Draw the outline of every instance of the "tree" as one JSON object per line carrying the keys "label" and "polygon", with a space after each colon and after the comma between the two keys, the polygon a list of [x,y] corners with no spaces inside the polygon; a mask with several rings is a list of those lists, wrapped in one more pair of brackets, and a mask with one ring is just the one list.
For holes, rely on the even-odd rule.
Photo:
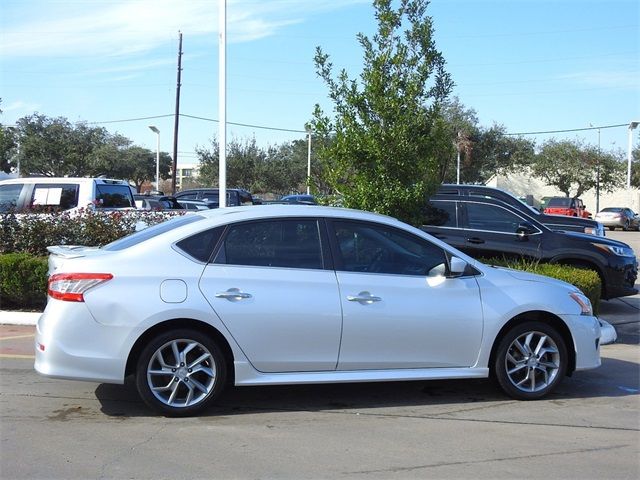
{"label": "tree", "polygon": [[14,128],[0,125],[0,172],[9,173],[16,168],[16,164],[14,160],[17,150],[18,145],[17,140],[17,136]]}
{"label": "tree", "polygon": [[[18,144],[15,129],[11,127],[6,127],[0,124],[0,172],[9,173],[15,168],[14,157],[17,152]],[[2,101],[0,97],[0,105]],[[0,114],[3,112],[0,109]]]}
{"label": "tree", "polygon": [[[270,147],[265,150],[257,145],[254,138],[242,140],[234,139],[229,144],[226,158],[227,166],[227,184],[234,187],[247,189],[255,193],[271,193],[282,194],[306,189],[307,159],[307,144],[305,140],[298,140]],[[212,139],[210,149],[197,147],[196,152],[200,161],[199,180],[202,184],[210,186],[217,186],[219,177],[219,145],[217,139]]]}
{"label": "tree", "polygon": [[631,177],[630,182],[632,187],[636,188],[640,188],[640,145],[637,145],[632,151]]}
{"label": "tree", "polygon": [[19,157],[21,164],[21,173],[26,175],[61,176],[83,176],[92,174],[92,156],[97,149],[106,142],[109,135],[105,128],[97,127],[90,127],[86,124],[80,124],[73,126],[65,117],[49,118],[38,113],[19,119],[17,123],[17,133],[19,137],[20,145]]}
{"label": "tree", "polygon": [[460,168],[460,183],[484,183],[497,173],[508,172],[525,164],[530,164],[534,154],[534,143],[521,137],[507,136],[505,126],[495,124],[491,128],[480,127],[476,111],[463,105],[456,96],[445,104],[442,114],[444,122],[444,127],[450,142],[442,146],[439,164],[440,168],[440,178],[442,182],[453,183],[457,180],[456,149],[460,148],[461,163]]}
{"label": "tree", "polygon": [[351,79],[345,69],[335,77],[329,57],[317,46],[315,58],[316,70],[327,86],[333,106],[333,120],[316,105],[311,126],[316,135],[324,139],[331,139],[330,145],[317,152],[322,166],[322,178],[338,194],[344,206],[390,214],[416,225],[422,224],[425,199],[436,190],[439,179],[438,149],[446,142],[444,126],[440,121],[440,108],[454,85],[445,69],[445,60],[435,46],[432,20],[426,13],[428,2],[424,0],[400,0],[398,9],[392,9],[390,0],[373,0],[378,29],[371,39],[363,34],[356,36],[363,50],[364,67],[359,79]]}
{"label": "tree", "polygon": [[580,196],[586,191],[596,186],[597,170],[600,169],[600,188],[606,191],[611,191],[623,181],[623,164],[614,154],[601,152],[597,147],[587,146],[578,141],[560,141],[553,139],[544,143],[540,151],[535,157],[532,166],[532,172],[535,176],[544,180],[548,185],[556,187],[567,196]]}

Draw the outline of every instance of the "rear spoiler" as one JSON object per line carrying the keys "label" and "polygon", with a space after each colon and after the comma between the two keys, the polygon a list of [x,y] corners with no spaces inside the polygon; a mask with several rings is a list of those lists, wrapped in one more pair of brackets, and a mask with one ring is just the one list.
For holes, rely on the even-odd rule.
{"label": "rear spoiler", "polygon": [[71,245],[59,245],[57,246],[50,246],[46,249],[53,255],[66,259],[83,257],[86,250],[95,250],[100,247],[77,246]]}

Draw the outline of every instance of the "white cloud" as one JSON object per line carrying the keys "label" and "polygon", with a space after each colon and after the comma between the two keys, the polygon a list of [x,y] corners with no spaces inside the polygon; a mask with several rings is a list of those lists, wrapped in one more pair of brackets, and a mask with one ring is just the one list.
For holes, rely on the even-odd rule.
{"label": "white cloud", "polygon": [[[131,0],[123,3],[55,2],[56,9],[38,12],[28,8],[30,2],[16,2],[15,8],[24,8],[24,13],[16,16],[30,20],[5,26],[0,41],[0,49],[5,57],[10,56],[23,58],[29,56],[119,55],[149,51],[166,42],[174,42],[179,29],[192,37],[216,34],[218,25],[218,3],[214,1],[192,0]],[[335,10],[370,0],[326,0],[322,1],[296,0],[227,0],[227,23],[229,42],[245,42],[272,35],[285,26],[300,22],[318,12]]]}
{"label": "white cloud", "polygon": [[610,70],[606,71],[577,72],[559,77],[564,80],[568,80],[585,86],[601,88],[629,88],[637,91],[640,79],[640,72],[634,71],[617,71]]}
{"label": "white cloud", "polygon": [[38,103],[18,101],[14,101],[6,105],[0,104],[0,109],[5,113],[14,112],[32,112],[37,111],[40,107]]}

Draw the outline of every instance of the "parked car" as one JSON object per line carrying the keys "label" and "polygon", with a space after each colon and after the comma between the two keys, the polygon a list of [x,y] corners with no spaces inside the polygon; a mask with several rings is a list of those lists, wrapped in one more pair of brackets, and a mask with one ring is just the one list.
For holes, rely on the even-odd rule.
{"label": "parked car", "polygon": [[636,294],[638,290],[634,287],[638,272],[637,261],[633,249],[627,244],[611,239],[573,232],[561,232],[551,230],[531,216],[499,200],[469,196],[437,195],[431,198],[430,203],[434,209],[428,224],[422,229],[475,258],[525,258],[545,262],[566,264],[593,269],[598,273],[602,283],[602,298],[608,299]]}
{"label": "parked car", "polygon": [[280,202],[283,202],[297,204],[317,204],[317,200],[313,195],[303,194],[291,194],[293,195],[288,195],[281,197]]}
{"label": "parked car", "polygon": [[[219,188],[197,188],[195,189],[189,189],[176,193],[175,197],[178,201],[185,200],[202,200],[216,204],[216,209],[219,204]],[[227,189],[226,193],[227,195],[227,206],[252,205],[256,203],[253,198],[250,192],[242,189]]]}
{"label": "parked car", "polygon": [[591,218],[592,217],[591,213],[586,210],[586,207],[580,198],[574,197],[551,197],[548,201],[544,210],[544,214],[557,215],[563,215],[573,217]]}
{"label": "parked car", "polygon": [[89,206],[95,208],[108,210],[115,209],[130,209],[135,208],[133,196],[127,181],[102,178],[50,177],[27,177],[0,181],[0,212],[12,211],[26,213],[35,211],[52,210],[65,211]]}
{"label": "parked car", "polygon": [[218,207],[218,202],[213,202],[201,200],[196,200],[182,199],[178,201],[181,206],[188,210],[206,210]]}
{"label": "parked car", "polygon": [[422,231],[385,216],[345,209],[315,206],[268,205],[227,210],[214,209],[177,218],[136,233],[101,248],[51,247],[48,305],[37,323],[35,369],[49,377],[122,384],[128,374],[134,375],[139,395],[148,405],[162,414],[175,416],[195,414],[217,400],[229,382],[237,386],[494,377],[506,394],[519,399],[537,399],[551,392],[566,374],[599,366],[600,325],[587,298],[571,285],[548,277],[486,266]]}
{"label": "parked car", "polygon": [[[587,218],[561,216],[559,215],[547,215],[521,201],[516,197],[509,193],[500,189],[490,187],[481,185],[465,185],[446,184],[441,185],[437,193],[440,195],[456,195],[485,198],[491,198],[499,200],[510,205],[514,208],[532,217],[552,230],[567,231],[574,231],[601,236],[605,236],[605,232],[601,223]],[[542,197],[549,199],[550,197]]]}
{"label": "parked car", "polygon": [[595,219],[611,230],[615,230],[616,227],[626,231],[632,229],[640,232],[640,216],[628,208],[616,207],[609,207],[603,209],[595,215]]}
{"label": "parked car", "polygon": [[134,197],[137,208],[147,210],[181,210],[186,209],[173,196],[161,195],[156,195],[136,194]]}

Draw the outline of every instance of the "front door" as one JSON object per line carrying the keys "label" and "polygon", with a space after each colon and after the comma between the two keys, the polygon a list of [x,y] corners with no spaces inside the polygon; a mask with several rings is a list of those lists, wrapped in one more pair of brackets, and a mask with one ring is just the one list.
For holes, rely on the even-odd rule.
{"label": "front door", "polygon": [[369,223],[342,220],[333,222],[330,231],[337,255],[335,259],[343,312],[343,330],[338,370],[351,370],[442,367],[468,367],[474,365],[478,356],[483,331],[483,318],[478,285],[474,277],[446,278],[447,258],[444,249],[423,238],[395,228]]}

